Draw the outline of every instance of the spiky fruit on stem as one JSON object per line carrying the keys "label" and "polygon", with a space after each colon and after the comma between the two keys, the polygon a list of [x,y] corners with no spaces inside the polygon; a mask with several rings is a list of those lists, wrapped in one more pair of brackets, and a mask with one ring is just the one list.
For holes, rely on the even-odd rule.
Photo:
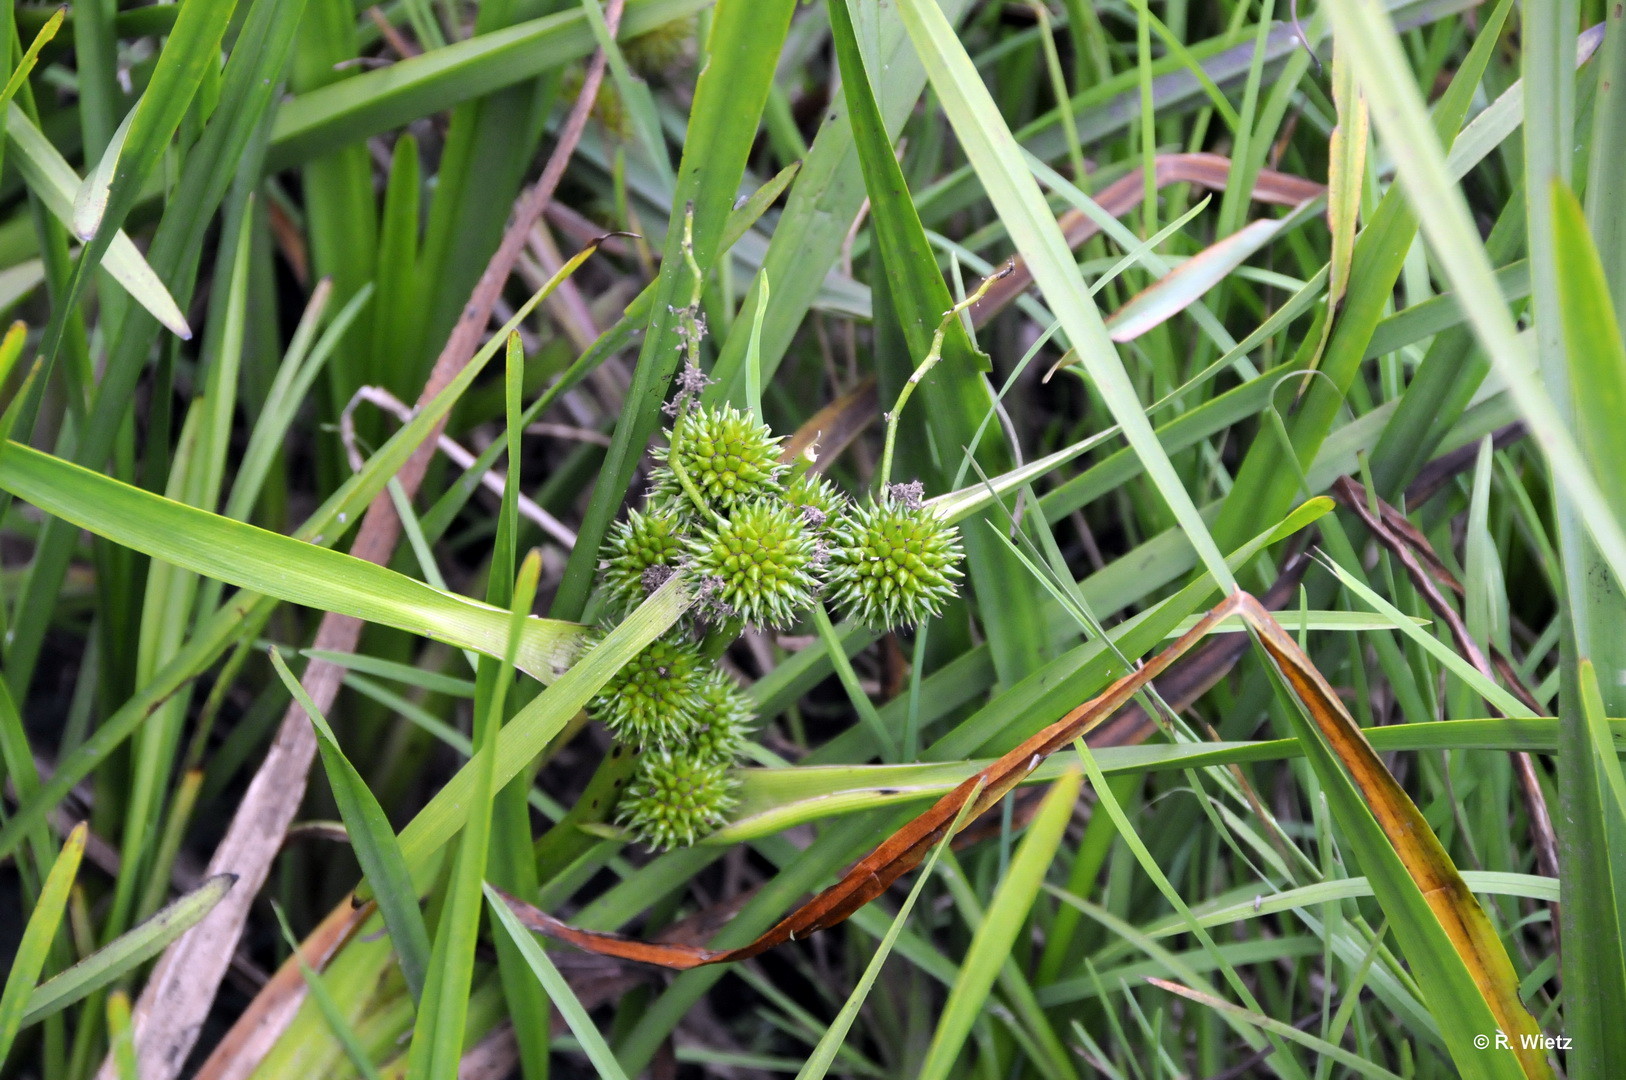
{"label": "spiky fruit on stem", "polygon": [[829,598],[850,617],[877,631],[918,623],[939,614],[943,604],[956,596],[962,550],[957,529],[944,523],[928,510],[885,495],[880,501],[870,499],[855,507],[835,527],[825,572]]}
{"label": "spiky fruit on stem", "polygon": [[619,670],[589,704],[590,715],[604,723],[616,737],[624,741],[657,746],[680,746],[693,734],[696,712],[704,706],[703,692],[707,669],[697,648],[683,637],[669,636],[654,641]]}
{"label": "spiky fruit on stem", "polygon": [[810,529],[819,532],[832,525],[845,514],[849,501],[830,481],[815,473],[804,472],[786,484],[784,497],[786,502],[799,511]]}
{"label": "spiky fruit on stem", "polygon": [[634,777],[617,805],[617,821],[631,831],[637,839],[654,849],[665,849],[691,844],[724,822],[724,813],[734,804],[732,785],[726,764],[687,751],[646,751],[636,767]]}
{"label": "spiky fruit on stem", "polygon": [[627,519],[614,526],[603,547],[601,566],[603,584],[612,598],[623,605],[637,605],[678,570],[686,556],[687,548],[680,517],[668,509],[653,507],[648,512],[630,511]]}
{"label": "spiky fruit on stem", "polygon": [[791,625],[812,603],[818,584],[812,573],[818,550],[800,512],[778,501],[761,501],[738,507],[732,516],[705,530],[693,544],[690,570],[700,585],[702,601],[715,613],[738,617],[751,625],[782,628]]}
{"label": "spiky fruit on stem", "polygon": [[751,702],[727,674],[714,669],[705,676],[700,694],[701,704],[695,713],[691,737],[686,748],[700,757],[729,764],[735,760],[748,735],[756,716]]}
{"label": "spiky fruit on stem", "polygon": [[[654,495],[690,513],[725,516],[746,502],[783,493],[782,477],[787,468],[779,462],[779,439],[772,436],[770,429],[739,410],[726,406],[719,408],[698,406],[680,415],[670,435],[672,444],[654,451],[659,464],[654,473]],[[697,496],[704,506],[692,505]],[[678,473],[688,480],[684,485]]]}

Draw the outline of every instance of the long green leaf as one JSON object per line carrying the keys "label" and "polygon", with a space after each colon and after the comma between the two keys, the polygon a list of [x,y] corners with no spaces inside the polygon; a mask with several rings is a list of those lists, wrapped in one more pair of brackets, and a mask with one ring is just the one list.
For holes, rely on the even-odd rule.
{"label": "long green leaf", "polygon": [[[363,73],[299,95],[280,110],[272,135],[269,168],[280,169],[304,162],[334,147],[356,142],[538,75],[589,55],[597,44],[582,12],[566,11],[474,36],[396,63],[387,68]],[[713,0],[629,0],[620,33],[627,38],[704,9]]]}
{"label": "long green leaf", "polygon": [[[693,603],[684,576],[674,576],[503,727],[495,745],[495,785],[499,787],[514,778],[627,661],[672,627]],[[494,755],[482,749],[462,767],[400,833],[401,848],[416,882],[422,885],[432,855],[462,827],[470,810],[470,798],[476,778]]]}
{"label": "long green leaf", "polygon": [[321,760],[353,848],[380,909],[414,1001],[421,999],[430,954],[430,938],[406,864],[384,811],[362,777],[342,751],[330,726],[297,677],[293,675],[277,649],[269,653],[277,674],[299,702],[315,730]]}
{"label": "long green leaf", "polygon": [[60,926],[83,853],[89,828],[81,821],[70,833],[41,888],[39,896],[25,926],[11,964],[0,1000],[0,1063],[4,1063],[22,1023],[38,978]]}
{"label": "long green leaf", "polygon": [[919,1074],[921,1080],[945,1080],[954,1074],[965,1042],[977,1017],[988,1007],[988,997],[1033,904],[1041,890],[1046,873],[1056,853],[1082,788],[1082,776],[1075,768],[1058,779],[1047,794],[1011,860],[1009,868],[989,904],[982,924],[976,929],[959,974],[945,1004]]}
{"label": "long green leaf", "polygon": [[463,1049],[476,942],[483,905],[482,893],[491,836],[493,799],[504,783],[498,780],[498,736],[502,726],[506,698],[513,680],[512,667],[521,639],[521,630],[533,604],[541,567],[540,552],[533,551],[521,567],[513,590],[507,652],[491,686],[476,699],[483,715],[478,723],[473,784],[444,906],[439,919],[409,1053],[407,1075],[410,1080],[434,1080],[456,1076]]}
{"label": "long green leaf", "polygon": [[[15,161],[29,188],[56,218],[66,224],[72,221],[74,196],[81,183],[72,167],[15,103],[7,102],[4,106],[6,118],[5,131],[9,144],[17,153]],[[160,278],[128,236],[120,229],[108,241],[102,264],[111,276],[163,325],[181,338],[190,338],[192,331],[183,313]]]}
{"label": "long green leaf", "polygon": [[24,1026],[37,1022],[62,1010],[122,978],[159,952],[205,916],[226,894],[236,882],[236,874],[222,873],[210,878],[96,952],[35,988],[27,1004],[27,1011],[22,1020]]}
{"label": "long green leaf", "polygon": [[154,173],[207,75],[218,75],[220,47],[237,0],[195,0],[183,6],[158,57],[144,93],[105,151],[104,157],[76,195],[73,230],[87,242],[82,257],[75,263],[63,296],[54,308],[41,351],[48,364],[55,360],[68,320],[76,308],[90,279],[88,269],[97,265],[138,200],[144,183]]}
{"label": "long green leaf", "polygon": [[574,1035],[602,1080],[626,1080],[626,1073],[575,993],[531,933],[526,930],[503,899],[493,892],[490,885],[484,885],[484,894],[492,913],[532,970]]}
{"label": "long green leaf", "polygon": [[[13,442],[0,449],[0,487],[46,511],[114,541],[208,577],[292,603],[353,616],[493,655],[503,655],[507,613],[482,602],[442,591],[371,562],[175,502]],[[583,639],[583,629],[575,624],[530,617],[525,626],[519,666],[545,683],[567,668]]]}

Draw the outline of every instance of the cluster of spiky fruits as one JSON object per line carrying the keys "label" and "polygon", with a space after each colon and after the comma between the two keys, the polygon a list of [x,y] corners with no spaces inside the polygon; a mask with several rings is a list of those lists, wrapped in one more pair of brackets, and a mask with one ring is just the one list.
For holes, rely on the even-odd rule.
{"label": "cluster of spiky fruits", "polygon": [[681,398],[664,448],[657,452],[648,504],[613,527],[601,554],[601,584],[617,614],[630,610],[677,573],[684,573],[697,597],[694,620],[653,643],[609,681],[589,709],[616,737],[642,749],[634,777],[618,804],[617,820],[639,839],[660,849],[690,843],[717,826],[733,801],[728,772],[755,717],[748,700],[729,677],[716,669],[714,657],[745,626],[783,629],[794,624],[824,597],[850,619],[882,631],[933,618],[956,593],[962,555],[958,533],[922,504],[920,484],[894,485],[879,497],[854,503],[818,474],[794,471],[781,461],[781,440],[749,414],[730,407],[693,406]]}

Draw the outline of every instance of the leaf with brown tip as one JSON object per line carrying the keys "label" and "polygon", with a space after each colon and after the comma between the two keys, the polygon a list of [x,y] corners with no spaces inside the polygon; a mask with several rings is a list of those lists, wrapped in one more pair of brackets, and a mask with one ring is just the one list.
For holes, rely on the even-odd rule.
{"label": "leaf with brown tip", "polygon": [[[1544,1052],[1524,1044],[1525,1037],[1538,1044],[1542,1030],[1518,997],[1518,976],[1495,929],[1417,807],[1395,779],[1329,685],[1292,638],[1254,598],[1238,592],[1232,598],[1315,726],[1299,734],[1308,756],[1322,778],[1336,816],[1371,883],[1457,1065],[1466,1075],[1552,1077]],[[1493,1027],[1506,1036],[1503,1046],[1477,1047],[1473,1041]],[[1373,821],[1383,837],[1371,836]],[[1361,804],[1371,816],[1363,822]]]}

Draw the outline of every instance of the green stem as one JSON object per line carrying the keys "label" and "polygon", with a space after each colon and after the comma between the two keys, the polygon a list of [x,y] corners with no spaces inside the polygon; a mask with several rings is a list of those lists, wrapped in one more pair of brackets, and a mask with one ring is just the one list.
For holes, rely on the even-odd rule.
{"label": "green stem", "polygon": [[726,525],[726,521],[718,514],[710,508],[682,464],[680,452],[681,442],[687,416],[686,404],[680,411],[672,429],[667,464],[684,492],[702,515],[709,515],[718,526]]}
{"label": "green stem", "polygon": [[1014,269],[1010,264],[1000,271],[984,280],[975,291],[951,307],[944,315],[934,333],[931,345],[925,357],[909,378],[899,393],[893,408],[886,416],[887,424],[883,452],[877,475],[878,490],[883,492],[889,482],[899,418],[905,405],[918,385],[941,358],[941,352],[946,334],[953,320],[963,311],[977,303],[987,292],[994,282],[1009,275]]}
{"label": "green stem", "polygon": [[819,602],[814,605],[812,612],[815,628],[829,654],[837,675],[862,721],[871,728],[880,748],[883,761],[897,761],[897,744],[862,687],[823,604]]}

